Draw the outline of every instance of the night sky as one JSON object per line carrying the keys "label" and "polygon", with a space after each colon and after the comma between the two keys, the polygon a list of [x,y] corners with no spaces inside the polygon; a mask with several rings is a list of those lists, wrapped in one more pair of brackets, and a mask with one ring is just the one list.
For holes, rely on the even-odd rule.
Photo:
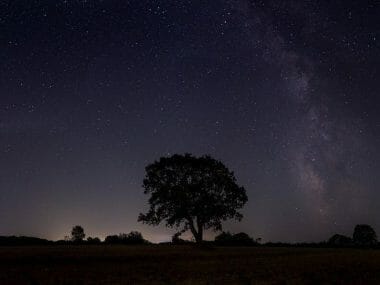
{"label": "night sky", "polygon": [[355,224],[368,223],[380,233],[380,1],[314,1],[192,0],[138,0],[134,1],[110,0],[0,0],[0,235],[29,235],[61,240],[75,224],[83,225],[87,236],[100,236],[138,230],[150,241],[168,240],[175,231],[139,224],[136,217],[149,206],[141,188],[145,166],[162,156],[188,152],[198,155],[209,154],[222,161],[236,174],[239,184],[246,188],[249,200],[243,211],[244,221],[225,223],[225,229],[233,232],[244,231],[265,241],[321,241],[336,233],[351,235]]}

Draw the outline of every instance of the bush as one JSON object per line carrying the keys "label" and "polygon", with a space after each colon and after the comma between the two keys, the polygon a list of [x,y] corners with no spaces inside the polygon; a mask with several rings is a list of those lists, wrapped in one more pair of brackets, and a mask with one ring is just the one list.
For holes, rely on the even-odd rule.
{"label": "bush", "polygon": [[98,237],[92,238],[93,237],[88,237],[87,239],[87,243],[90,244],[100,244],[101,242],[101,241]]}
{"label": "bush", "polygon": [[336,247],[343,247],[352,246],[353,243],[351,238],[343,235],[338,234],[334,234],[328,241],[328,245]]}
{"label": "bush", "polygon": [[247,234],[243,232],[238,233],[236,234],[232,234],[228,232],[222,232],[221,234],[215,237],[215,244],[219,245],[228,246],[250,246],[257,245],[257,242],[251,237]]}
{"label": "bush", "polygon": [[193,242],[186,240],[180,238],[181,233],[177,233],[172,236],[172,240],[171,243],[174,244],[178,245],[189,244],[193,244]]}
{"label": "bush", "polygon": [[148,242],[143,237],[141,233],[136,231],[133,231],[128,234],[122,233],[121,233],[118,235],[110,235],[105,238],[105,243],[108,244],[147,244]]}

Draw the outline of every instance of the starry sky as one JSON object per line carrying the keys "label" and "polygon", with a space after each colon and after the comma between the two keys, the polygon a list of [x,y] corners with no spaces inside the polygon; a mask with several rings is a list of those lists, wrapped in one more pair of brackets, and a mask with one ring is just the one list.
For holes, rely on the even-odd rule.
{"label": "starry sky", "polygon": [[149,207],[141,185],[145,166],[159,157],[178,153],[209,154],[222,161],[235,173],[239,183],[246,188],[249,200],[243,211],[244,219],[239,223],[225,222],[225,229],[233,232],[244,231],[265,241],[321,241],[336,233],[351,235],[356,223],[369,223],[380,233],[380,1],[357,1],[201,0],[0,0],[0,235],[32,235],[57,240],[68,234],[73,225],[80,224],[91,237],[138,230],[151,241],[169,240],[174,231],[137,223],[137,215]]}

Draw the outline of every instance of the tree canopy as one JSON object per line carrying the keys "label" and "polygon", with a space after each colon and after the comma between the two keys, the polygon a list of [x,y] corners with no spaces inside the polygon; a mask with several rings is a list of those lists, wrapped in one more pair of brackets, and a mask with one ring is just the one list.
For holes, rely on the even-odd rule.
{"label": "tree canopy", "polygon": [[143,183],[144,193],[150,195],[149,202],[150,206],[149,211],[145,214],[140,214],[138,220],[144,223],[152,225],[157,225],[164,221],[168,227],[173,227],[177,229],[182,233],[189,229],[192,233],[197,243],[203,241],[203,230],[210,229],[217,231],[222,229],[222,222],[231,219],[241,220],[243,216],[238,210],[241,209],[248,200],[245,189],[237,184],[234,174],[221,162],[209,156],[194,157],[190,154],[180,155],[176,154],[170,157],[163,157],[146,167],[146,174]]}

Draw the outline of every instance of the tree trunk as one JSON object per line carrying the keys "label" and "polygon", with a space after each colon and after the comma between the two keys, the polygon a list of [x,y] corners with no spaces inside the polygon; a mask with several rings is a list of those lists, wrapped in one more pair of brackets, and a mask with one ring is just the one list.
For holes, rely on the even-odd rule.
{"label": "tree trunk", "polygon": [[203,225],[200,218],[198,216],[197,218],[197,222],[198,234],[198,238],[196,240],[197,243],[202,243],[203,239]]}
{"label": "tree trunk", "polygon": [[196,229],[194,225],[194,221],[192,219],[188,219],[190,229],[194,237],[197,244],[198,244],[202,243],[203,239],[203,226],[199,221],[197,217],[197,228],[199,229]]}
{"label": "tree trunk", "polygon": [[199,228],[198,231],[196,241],[198,244],[203,242],[203,228]]}

